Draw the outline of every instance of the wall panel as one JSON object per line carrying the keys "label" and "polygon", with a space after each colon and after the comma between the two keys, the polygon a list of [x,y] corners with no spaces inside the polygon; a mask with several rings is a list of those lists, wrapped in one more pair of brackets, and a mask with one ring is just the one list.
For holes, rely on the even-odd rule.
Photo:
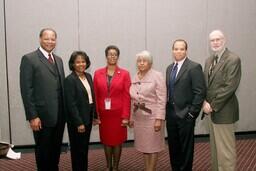
{"label": "wall panel", "polygon": [[[114,0],[109,3],[109,0],[95,0],[93,1],[80,1],[80,19],[80,39],[81,49],[86,51],[90,57],[92,64],[90,70],[92,74],[97,68],[106,66],[106,63],[104,51],[106,47],[111,44],[117,45],[120,49],[120,57],[119,62],[120,66],[125,68],[131,71],[131,76],[133,76],[135,72],[135,54],[140,51],[145,49],[145,6],[144,1],[130,0],[131,1],[119,0]],[[98,141],[98,127],[94,127],[92,132],[91,141]],[[130,131],[129,137],[132,138],[132,130],[128,130]]]}
{"label": "wall panel", "polygon": [[[206,19],[207,9],[206,11],[207,2],[203,0],[198,0],[189,2],[184,0],[180,1],[172,1],[166,0],[161,3],[151,0],[147,0],[147,45],[149,51],[151,51],[154,58],[154,67],[160,71],[165,74],[167,66],[173,62],[172,51],[171,49],[173,41],[177,39],[185,39],[188,43],[188,57],[191,59],[204,65],[204,58],[207,52],[206,36],[205,38],[207,25]],[[203,134],[207,132],[205,128],[205,123],[198,122],[196,128],[196,134]]]}
{"label": "wall panel", "polygon": [[19,81],[19,66],[22,55],[35,50],[39,45],[39,31],[45,27],[53,27],[57,32],[58,36],[56,53],[62,57],[67,71],[67,62],[70,54],[77,46],[77,1],[65,1],[60,0],[52,1],[51,0],[37,1],[32,0],[22,1],[9,0],[6,1],[7,23],[7,32],[8,72],[11,84],[9,88],[10,94],[10,107],[13,144],[20,145],[33,144],[32,133],[30,130],[28,122],[25,121],[25,116],[20,94]]}
{"label": "wall panel", "polygon": [[[0,14],[4,14],[4,8],[6,12],[6,31],[4,25],[4,15],[0,15],[0,55],[2,72],[0,74],[1,85],[0,90],[0,138],[9,141],[8,108],[8,98],[7,90],[9,91],[11,126],[13,143],[17,145],[25,145],[34,143],[28,123],[26,122],[20,94],[19,81],[19,66],[22,55],[34,50],[39,46],[38,35],[41,28],[46,27],[53,27],[58,32],[58,41],[56,52],[63,58],[66,75],[69,74],[67,62],[72,51],[79,49],[86,51],[90,57],[92,64],[88,71],[93,74],[96,69],[106,65],[104,50],[107,45],[114,44],[120,48],[121,52],[119,64],[129,70],[132,76],[136,73],[135,54],[147,48],[154,56],[154,68],[164,73],[167,66],[172,62],[171,53],[171,46],[174,39],[181,38],[187,40],[189,45],[188,57],[204,65],[205,58],[209,56],[208,39],[208,34],[213,29],[219,28],[226,33],[228,40],[227,46],[242,58],[242,77],[241,84],[237,92],[240,103],[240,120],[237,124],[237,131],[252,131],[256,130],[255,122],[256,120],[254,106],[256,99],[256,92],[254,88],[256,84],[254,77],[256,70],[254,63],[255,59],[254,54],[256,35],[256,1],[252,0],[245,1],[231,0],[223,1],[219,0],[213,1],[196,0],[191,2],[183,0],[179,1],[169,0],[164,0],[160,2],[153,0],[140,1],[136,0],[99,0],[89,1],[78,0],[74,1],[48,0],[41,1],[29,0],[25,1],[5,0],[7,6],[3,7],[3,0],[0,0]],[[206,121],[197,120],[196,134],[202,134],[207,133]],[[91,141],[98,141],[98,127],[93,128]],[[129,138],[132,139],[132,130],[129,130]],[[5,45],[5,34],[8,36]],[[7,74],[9,87],[7,87]],[[8,48],[5,54],[5,47]],[[64,139],[67,141],[67,134]]]}
{"label": "wall panel", "polygon": [[256,14],[256,1],[252,0],[245,1],[233,0],[222,1],[220,0],[214,1],[209,1],[208,8],[208,25],[207,32],[209,32],[213,29],[219,29],[223,30],[227,37],[227,47],[238,55],[240,56],[242,64],[242,76],[241,80],[240,85],[237,91],[240,107],[240,119],[236,125],[236,131],[255,131],[256,114],[255,109],[256,92],[254,87],[256,87],[256,82],[254,76],[256,72],[254,52],[255,51],[256,33],[256,22],[255,18]]}

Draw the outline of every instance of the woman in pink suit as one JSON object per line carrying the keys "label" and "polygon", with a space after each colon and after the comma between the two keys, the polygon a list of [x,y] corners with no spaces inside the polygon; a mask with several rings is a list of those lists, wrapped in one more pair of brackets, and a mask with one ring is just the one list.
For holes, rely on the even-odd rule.
{"label": "woman in pink suit", "polygon": [[120,52],[117,46],[110,45],[105,50],[105,54],[107,62],[107,66],[103,68],[96,70],[94,76],[94,86],[96,101],[96,105],[97,111],[99,115],[99,125],[100,139],[104,147],[105,154],[107,162],[107,170],[117,171],[122,149],[122,144],[127,138],[127,129],[126,127],[128,124],[130,113],[130,101],[129,88],[131,83],[130,78],[129,72],[123,69],[118,67],[117,63],[119,58]]}
{"label": "woman in pink suit", "polygon": [[152,57],[148,51],[143,51],[136,55],[137,59],[137,67],[138,71],[132,81],[130,89],[130,93],[132,101],[132,114],[130,122],[130,126],[134,128],[134,141],[136,149],[144,154],[145,168],[146,171],[154,171],[156,168],[156,164],[158,156],[158,152],[164,150],[165,146],[164,132],[164,128],[166,97],[166,86],[163,74],[151,68],[152,66]]}

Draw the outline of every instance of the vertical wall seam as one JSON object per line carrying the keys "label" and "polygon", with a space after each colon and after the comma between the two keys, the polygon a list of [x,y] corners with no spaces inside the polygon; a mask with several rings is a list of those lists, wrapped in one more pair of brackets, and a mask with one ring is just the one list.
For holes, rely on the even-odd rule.
{"label": "vertical wall seam", "polygon": [[147,7],[148,9],[147,4],[147,0],[145,0],[145,48],[147,51],[147,17],[148,19],[147,14]]}
{"label": "vertical wall seam", "polygon": [[206,56],[207,56],[209,49],[209,48],[208,33],[209,35],[208,31],[209,33],[209,1],[207,0],[206,3],[206,15],[207,13],[206,18],[206,39],[205,39],[207,47],[206,45],[207,48],[206,49]]}
{"label": "vertical wall seam", "polygon": [[10,98],[9,85],[8,68],[8,60],[7,55],[8,57],[7,48],[7,35],[6,30],[7,32],[6,25],[6,4],[5,0],[3,0],[3,11],[4,27],[4,39],[5,49],[5,53],[6,63],[5,61],[6,69],[6,77],[7,83],[6,81],[7,91],[7,104],[8,114],[9,130],[9,135],[10,143],[12,143],[12,135],[11,122],[10,105]]}
{"label": "vertical wall seam", "polygon": [[77,31],[78,33],[77,34],[78,38],[77,36],[78,44],[78,48],[80,51],[81,46],[80,48],[80,7],[79,9],[80,3],[79,2],[81,1],[77,0]]}

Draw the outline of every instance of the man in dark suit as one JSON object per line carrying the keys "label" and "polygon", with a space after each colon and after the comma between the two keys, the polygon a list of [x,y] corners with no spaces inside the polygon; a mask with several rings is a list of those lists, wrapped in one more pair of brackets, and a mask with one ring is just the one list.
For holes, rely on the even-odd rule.
{"label": "man in dark suit", "polygon": [[166,108],[166,117],[167,123],[168,141],[170,158],[172,169],[174,171],[187,171],[192,170],[193,161],[194,145],[194,131],[195,121],[201,109],[205,96],[206,91],[205,82],[201,65],[192,61],[187,58],[187,44],[185,40],[179,39],[174,41],[172,48],[172,51],[174,59],[174,63],[168,66],[166,74],[166,81],[168,93],[168,100]]}
{"label": "man in dark suit", "polygon": [[34,135],[35,145],[35,152],[37,167],[39,171],[53,171],[58,170],[58,166],[62,141],[65,122],[64,110],[63,89],[64,74],[63,63],[60,57],[59,57],[52,53],[56,45],[57,34],[52,28],[46,28],[41,30],[39,37],[40,39],[40,47],[35,51],[25,55],[22,58],[20,68],[20,82],[21,94],[26,114],[26,118],[29,122]]}
{"label": "man in dark suit", "polygon": [[205,62],[204,74],[207,86],[207,92],[206,99],[203,106],[204,115],[207,115],[208,117],[210,132],[210,140],[212,163],[212,170],[216,171],[220,171],[224,170],[231,171],[235,170],[236,160],[235,138],[234,131],[234,124],[239,118],[239,107],[237,98],[235,93],[239,85],[241,77],[241,62],[239,57],[230,51],[225,47],[225,37],[222,31],[218,30],[215,30],[210,33],[209,37],[211,49],[213,53]]}

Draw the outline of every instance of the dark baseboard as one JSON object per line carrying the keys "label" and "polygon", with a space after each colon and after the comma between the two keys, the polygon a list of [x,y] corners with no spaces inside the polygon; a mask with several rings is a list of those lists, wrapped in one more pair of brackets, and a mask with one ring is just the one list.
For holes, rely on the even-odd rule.
{"label": "dark baseboard", "polygon": [[[14,151],[19,152],[25,152],[25,153],[29,152],[33,152],[34,150],[35,145],[18,145],[13,147]],[[62,143],[62,147],[61,151],[64,153],[69,151],[69,145],[66,141],[66,143]]]}
{"label": "dark baseboard", "polygon": [[[242,138],[256,138],[256,131],[244,131],[242,132],[235,132],[236,138],[240,139],[240,138],[244,139]],[[209,134],[197,134],[199,135],[195,135],[195,138],[209,138]]]}
{"label": "dark baseboard", "polygon": [[[236,132],[235,134],[237,139],[249,139],[256,138],[256,131],[244,131],[242,132]],[[195,135],[195,142],[205,142],[209,141],[209,134],[197,134],[199,135]],[[14,150],[21,151],[21,150],[28,151],[33,151],[34,145],[18,145],[14,147]],[[69,149],[69,144],[67,142],[62,144],[62,152],[67,152]],[[102,148],[101,143],[99,142],[92,142],[89,144],[95,147],[93,148]],[[127,140],[124,144],[125,147],[129,147],[135,141],[133,140]]]}

